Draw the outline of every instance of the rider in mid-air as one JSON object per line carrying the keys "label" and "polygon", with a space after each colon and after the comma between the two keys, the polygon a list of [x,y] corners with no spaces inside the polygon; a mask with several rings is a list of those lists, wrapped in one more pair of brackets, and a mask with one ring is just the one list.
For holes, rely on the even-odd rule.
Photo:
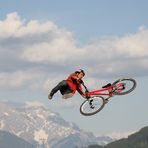
{"label": "rider in mid-air", "polygon": [[85,75],[85,74],[84,70],[80,69],[76,71],[68,76],[67,80],[65,80],[61,81],[58,85],[53,88],[48,96],[49,99],[52,99],[53,96],[59,89],[61,93],[62,94],[64,99],[70,98],[71,97],[75,94],[76,90],[77,90],[82,97],[86,98],[86,96],[82,89],[82,84],[84,87],[84,84],[82,79]]}

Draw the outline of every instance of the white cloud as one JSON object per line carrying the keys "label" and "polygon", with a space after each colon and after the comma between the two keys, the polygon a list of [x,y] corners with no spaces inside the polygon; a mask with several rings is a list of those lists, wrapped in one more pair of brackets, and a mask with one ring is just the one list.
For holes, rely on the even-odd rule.
{"label": "white cloud", "polygon": [[[147,75],[148,73],[147,65],[148,53],[148,29],[139,29],[139,31],[134,34],[127,35],[119,38],[112,38],[108,37],[106,38],[100,39],[90,44],[85,47],[87,50],[87,55],[85,60],[89,63],[90,63],[91,71],[95,71],[95,75],[98,74],[98,76],[104,77],[115,76],[130,75],[134,76],[143,75]],[[92,55],[89,55],[91,51]]]}
{"label": "white cloud", "polygon": [[15,34],[20,27],[21,27],[22,23],[19,16],[18,16],[16,12],[8,14],[7,13],[6,19],[2,21],[0,21],[0,38],[7,38],[13,36],[15,36]]}
{"label": "white cloud", "polygon": [[51,33],[54,29],[55,31],[57,27],[53,22],[49,21],[45,23],[41,23],[36,20],[33,20],[31,21],[26,24],[22,25],[20,29],[18,30],[17,31],[15,35],[17,37],[19,37],[27,35],[30,35],[37,34],[35,35],[39,34],[43,34],[51,31]]}
{"label": "white cloud", "polygon": [[[26,23],[22,20],[20,18],[16,12],[7,15],[5,20],[1,21],[0,22],[0,39],[10,40],[10,38],[14,40],[13,44],[15,44],[15,48],[17,48],[13,50],[19,50],[19,54],[18,56],[26,61],[35,62],[46,63],[50,63],[51,62],[60,64],[66,62],[66,60],[73,60],[73,57],[75,57],[79,55],[82,51],[82,50],[76,47],[76,44],[72,33],[62,28],[60,28],[53,22],[52,21],[40,22],[37,20],[32,20],[27,23]],[[11,45],[10,49],[12,50],[13,47]],[[1,50],[5,50],[1,46]]]}
{"label": "white cloud", "polygon": [[4,20],[0,20],[0,61],[0,88],[20,88],[24,87],[33,88],[37,88],[41,87],[46,90],[51,84],[51,87],[57,82],[65,78],[69,73],[74,71],[76,67],[77,68],[84,68],[86,71],[86,76],[90,82],[92,86],[102,78],[108,78],[126,76],[143,76],[148,74],[148,29],[142,26],[136,33],[130,34],[120,37],[110,37],[100,38],[97,40],[89,43],[80,47],[76,44],[78,43],[71,32],[58,26],[53,22],[49,20],[44,22],[36,20],[25,21],[16,12],[8,14]]}
{"label": "white cloud", "polygon": [[65,64],[65,63],[68,59],[69,61],[72,60],[73,62],[73,59],[71,59],[73,55],[76,56],[77,56],[77,50],[73,45],[68,39],[58,38],[57,36],[57,39],[55,39],[52,41],[48,43],[49,42],[46,42],[34,45],[33,46],[26,49],[22,54],[22,58],[31,62],[49,63],[53,63],[61,65]]}
{"label": "white cloud", "polygon": [[1,87],[4,86],[2,87],[7,87],[9,84],[9,87],[13,87],[11,88],[15,87],[19,87],[25,84],[26,82],[26,81],[30,80],[30,76],[23,76],[25,75],[21,72],[16,72],[12,73],[11,74],[9,73],[0,73],[0,78],[1,84],[0,82]]}
{"label": "white cloud", "polygon": [[148,56],[148,29],[144,28],[142,28],[140,27],[138,32],[134,34],[130,34],[125,36],[126,37],[123,37],[119,40],[118,41],[116,44],[116,48],[121,51],[122,51],[128,55],[128,56],[139,57],[144,56]]}
{"label": "white cloud", "polygon": [[13,73],[6,72],[0,73],[0,88],[2,89],[6,88],[11,89],[15,89],[22,88],[27,86],[28,87],[32,85],[31,83],[35,80],[38,80],[39,79],[39,75],[34,73],[34,71],[30,70],[26,71],[21,71],[11,72]]}
{"label": "white cloud", "polygon": [[61,81],[64,79],[64,75],[63,77],[61,76],[56,77],[58,76],[48,76],[50,77],[46,79],[43,84],[43,89],[47,91],[48,89],[48,91],[52,89],[54,87]]}
{"label": "white cloud", "polygon": [[27,23],[26,24],[24,20],[21,20],[20,16],[16,13],[18,12],[15,12],[7,14],[6,19],[2,21],[0,21],[0,38],[18,37],[22,37],[28,35],[33,35],[49,33],[49,32],[52,33],[52,31],[57,30],[57,26],[51,21],[46,21],[48,22],[42,23],[38,22],[38,20],[32,20]]}

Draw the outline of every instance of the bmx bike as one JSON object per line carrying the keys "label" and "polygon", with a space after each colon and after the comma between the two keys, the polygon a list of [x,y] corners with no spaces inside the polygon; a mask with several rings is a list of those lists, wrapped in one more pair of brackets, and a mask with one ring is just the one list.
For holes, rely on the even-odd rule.
{"label": "bmx bike", "polygon": [[[87,87],[84,85],[86,92],[85,92],[87,96],[90,96],[81,104],[80,108],[80,112],[82,115],[89,116],[93,115],[97,113],[103,109],[105,105],[106,105],[113,96],[118,95],[125,95],[131,92],[135,89],[136,85],[136,81],[134,79],[130,78],[121,78],[123,79],[119,79],[113,83],[112,84],[110,83],[104,86],[100,89],[91,91],[88,91]],[[105,96],[107,97],[104,97]]]}

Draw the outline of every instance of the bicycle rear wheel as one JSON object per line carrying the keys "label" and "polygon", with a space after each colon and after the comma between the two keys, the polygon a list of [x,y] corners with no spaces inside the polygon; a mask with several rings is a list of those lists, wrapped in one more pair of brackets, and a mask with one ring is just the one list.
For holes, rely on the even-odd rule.
{"label": "bicycle rear wheel", "polygon": [[113,94],[116,95],[124,95],[129,93],[133,91],[136,87],[136,81],[134,79],[130,78],[122,78],[124,79],[120,79],[116,81],[112,84],[113,88]]}
{"label": "bicycle rear wheel", "polygon": [[99,96],[94,96],[90,98],[91,99],[86,100],[81,104],[80,109],[80,113],[86,116],[90,116],[95,114],[102,110],[105,104],[105,99],[103,97]]}

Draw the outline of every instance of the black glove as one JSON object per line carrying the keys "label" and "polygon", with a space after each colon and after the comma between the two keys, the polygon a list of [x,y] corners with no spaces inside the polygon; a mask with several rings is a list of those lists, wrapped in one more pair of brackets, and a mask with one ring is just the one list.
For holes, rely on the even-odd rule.
{"label": "black glove", "polygon": [[83,80],[81,79],[78,81],[82,84],[84,84]]}

